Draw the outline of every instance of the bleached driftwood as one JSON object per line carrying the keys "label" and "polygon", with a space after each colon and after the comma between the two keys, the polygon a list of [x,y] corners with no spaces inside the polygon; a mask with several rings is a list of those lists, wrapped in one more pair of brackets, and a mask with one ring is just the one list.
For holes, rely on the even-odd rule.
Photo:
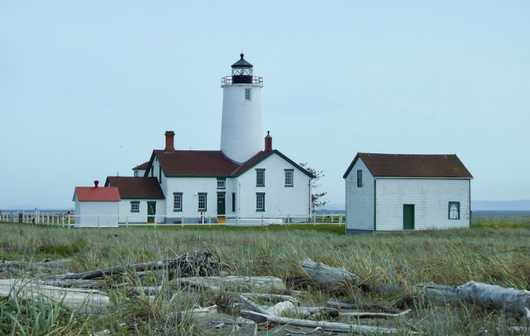
{"label": "bleached driftwood", "polygon": [[304,306],[298,306],[300,307],[296,307],[296,313],[304,317],[305,318],[310,318],[316,316],[335,318],[339,316],[339,312],[337,309],[328,307],[324,307]]}
{"label": "bleached driftwood", "polygon": [[342,268],[329,266],[323,263],[317,262],[307,258],[302,262],[302,267],[312,281],[318,285],[323,289],[333,291],[343,289],[348,286],[357,285],[360,281],[358,276]]}
{"label": "bleached driftwood", "polygon": [[371,311],[382,312],[380,313],[397,314],[401,312],[397,309],[376,304],[358,304],[342,302],[335,299],[329,299],[326,305],[329,307],[334,308],[340,310],[352,310]]}
{"label": "bleached driftwood", "polygon": [[269,301],[270,302],[274,302],[289,301],[293,303],[298,303],[298,299],[292,296],[288,295],[277,294],[263,293],[259,293],[248,292],[244,293],[241,293],[241,295],[252,298]]}
{"label": "bleached driftwood", "polygon": [[281,316],[283,314],[287,312],[294,312],[296,309],[295,305],[292,302],[288,301],[284,301],[276,304],[266,309],[266,314],[271,315]]}
{"label": "bleached driftwood", "polygon": [[182,287],[190,286],[195,288],[212,290],[213,291],[238,291],[242,292],[246,291],[269,292],[282,292],[286,290],[286,287],[282,279],[271,276],[211,276],[207,277],[190,277],[177,279],[177,283]]}
{"label": "bleached driftwood", "polygon": [[373,326],[354,324],[349,324],[336,322],[320,321],[289,318],[265,314],[253,311],[244,310],[240,314],[245,318],[257,321],[265,319],[273,323],[308,328],[316,328],[320,327],[324,331],[332,332],[349,333],[372,334],[396,334],[400,332],[397,328],[390,328]]}
{"label": "bleached driftwood", "polygon": [[0,279],[0,297],[7,297],[16,295],[18,297],[26,299],[37,299],[42,298],[56,303],[60,303],[71,309],[84,312],[97,312],[103,310],[110,305],[110,298],[102,292],[95,290],[81,289],[65,288],[43,285],[36,282],[29,282],[18,279]]}
{"label": "bleached driftwood", "polygon": [[71,262],[71,259],[58,259],[54,260],[32,261],[4,261],[6,260],[0,262],[0,271],[12,271],[16,270],[37,271],[53,271],[62,270],[69,266]]}
{"label": "bleached driftwood", "polygon": [[440,300],[446,302],[463,302],[472,303],[487,308],[501,310],[523,316],[526,316],[527,310],[530,306],[530,291],[504,287],[471,281],[456,287],[432,284],[423,285],[425,295],[427,299]]}
{"label": "bleached driftwood", "polygon": [[137,272],[151,271],[155,270],[166,269],[171,270],[179,276],[203,276],[220,274],[221,264],[218,256],[208,251],[196,251],[191,253],[178,256],[174,259],[153,262],[133,264],[133,265],[120,266],[77,273],[69,273],[54,277],[58,279],[95,279],[124,273],[130,270]]}
{"label": "bleached driftwood", "polygon": [[43,285],[53,286],[58,287],[72,288],[95,289],[99,289],[104,287],[105,285],[104,281],[98,280],[94,280],[72,279],[51,279],[38,282]]}
{"label": "bleached driftwood", "polygon": [[397,313],[391,313],[369,312],[339,312],[339,316],[343,317],[364,318],[390,318],[401,317],[407,314],[412,310],[408,309],[407,310]]}
{"label": "bleached driftwood", "polygon": [[265,314],[267,314],[267,312],[266,308],[265,308],[260,305],[259,305],[250,299],[243,295],[240,295],[240,302],[244,305],[248,307],[248,309]]}

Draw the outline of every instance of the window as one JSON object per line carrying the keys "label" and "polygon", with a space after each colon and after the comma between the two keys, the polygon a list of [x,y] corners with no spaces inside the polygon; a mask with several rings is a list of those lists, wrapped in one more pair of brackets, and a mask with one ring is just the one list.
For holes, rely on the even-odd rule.
{"label": "window", "polygon": [[294,185],[294,170],[292,169],[285,169],[285,177],[284,181],[285,183],[285,187],[293,187]]}
{"label": "window", "polygon": [[236,193],[234,192],[232,192],[232,212],[236,212]]}
{"label": "window", "polygon": [[363,177],[362,170],[357,170],[357,187],[360,188],[363,186]]}
{"label": "window", "polygon": [[162,180],[162,169],[160,163],[159,165],[158,180],[159,184],[161,184]]}
{"label": "window", "polygon": [[265,169],[256,169],[256,187],[264,187],[265,185]]}
{"label": "window", "polygon": [[226,187],[226,178],[217,178],[217,189],[225,189]]}
{"label": "window", "polygon": [[249,88],[245,88],[245,100],[249,100],[250,102],[251,98],[251,89]]}
{"label": "window", "polygon": [[256,212],[264,212],[265,210],[265,193],[256,193]]}
{"label": "window", "polygon": [[451,220],[459,220],[460,218],[460,202],[454,202],[454,201],[448,203],[448,219]]}
{"label": "window", "polygon": [[134,170],[134,177],[138,177],[139,175],[139,171],[138,170]]}
{"label": "window", "polygon": [[183,200],[183,194],[180,192],[175,192],[177,193],[173,193],[174,198],[173,201],[173,211],[176,212],[182,212]]}
{"label": "window", "polygon": [[130,212],[133,213],[138,213],[140,210],[140,201],[131,201],[130,204]]}
{"label": "window", "polygon": [[206,211],[207,209],[207,193],[198,193],[198,211]]}

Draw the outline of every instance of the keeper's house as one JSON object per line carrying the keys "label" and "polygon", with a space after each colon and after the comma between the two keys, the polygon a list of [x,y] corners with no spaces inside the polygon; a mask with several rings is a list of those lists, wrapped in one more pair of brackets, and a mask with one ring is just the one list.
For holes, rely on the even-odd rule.
{"label": "keeper's house", "polygon": [[346,232],[417,230],[435,229],[466,228],[470,227],[470,186],[472,175],[456,155],[423,155],[358,153],[350,164],[343,177],[346,184]]}

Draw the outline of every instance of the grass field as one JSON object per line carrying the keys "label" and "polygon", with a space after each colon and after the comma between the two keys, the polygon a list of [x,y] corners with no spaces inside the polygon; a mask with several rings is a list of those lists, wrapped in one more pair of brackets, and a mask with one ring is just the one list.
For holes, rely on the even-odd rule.
{"label": "grass field", "polygon": [[[234,274],[278,276],[290,283],[305,276],[299,263],[306,257],[335,266],[342,266],[360,276],[367,285],[379,283],[398,284],[412,293],[416,284],[427,282],[456,285],[472,280],[526,289],[530,288],[530,226],[526,221],[506,223],[484,220],[473,224],[473,229],[425,232],[368,234],[352,236],[344,235],[344,227],[339,225],[302,225],[244,229],[215,227],[201,228],[128,228],[98,230],[90,229],[68,229],[28,225],[0,224],[0,260],[33,260],[71,258],[72,263],[68,271],[80,271],[109,266],[164,259],[196,249],[207,248],[218,253]],[[161,312],[172,309],[175,303],[161,298],[153,303],[129,301],[115,294],[117,304],[105,315],[87,316],[73,313],[59,306],[40,302],[15,302],[0,298],[0,334],[28,335],[69,334],[86,334],[104,328],[114,328],[118,334],[172,335],[203,334],[191,324],[181,322],[177,325],[168,325]],[[413,312],[405,318],[394,323],[416,329],[426,335],[477,335],[486,328],[493,335],[509,335],[505,327],[519,322],[510,320],[501,314],[472,307],[432,306],[415,300],[411,305]],[[352,289],[342,300],[372,302],[391,306],[403,297],[396,294],[381,296],[363,293]],[[330,296],[315,289],[309,289],[304,298],[308,303],[323,304]],[[182,292],[180,305],[194,303],[207,304],[212,298],[193,298]],[[124,329],[117,324],[134,320],[134,328]],[[262,331],[262,335],[284,335],[281,330]],[[40,274],[26,273],[23,277],[36,277]],[[0,278],[13,275],[0,273]]]}

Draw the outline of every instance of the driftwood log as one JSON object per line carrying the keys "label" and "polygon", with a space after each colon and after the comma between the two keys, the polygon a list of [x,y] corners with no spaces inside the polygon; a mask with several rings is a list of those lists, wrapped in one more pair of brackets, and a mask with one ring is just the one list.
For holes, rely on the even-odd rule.
{"label": "driftwood log", "polygon": [[[292,296],[288,295],[277,294],[263,293],[246,292],[244,293],[240,293],[240,295],[251,298],[276,303],[284,301],[289,301],[296,304],[300,301],[298,299]],[[236,295],[235,294],[239,295],[239,293],[228,293]]]}
{"label": "driftwood log", "polygon": [[432,300],[441,301],[447,303],[463,302],[475,304],[490,309],[496,309],[522,316],[526,316],[530,305],[530,291],[504,287],[471,281],[456,287],[432,284],[423,285],[424,293],[426,298]]}
{"label": "driftwood log", "polygon": [[73,310],[91,313],[98,312],[103,310],[110,305],[110,298],[102,292],[95,290],[81,289],[65,288],[43,285],[36,282],[29,282],[19,279],[0,279],[0,297],[11,297],[16,296],[20,298],[33,300],[34,299],[41,299],[48,300],[55,303],[59,303]]}
{"label": "driftwood log", "polygon": [[50,286],[69,288],[95,289],[100,289],[105,287],[105,282],[102,280],[95,280],[73,279],[48,279],[50,280],[39,281],[40,284]]}
{"label": "driftwood log", "polygon": [[198,277],[194,277],[180,278],[176,280],[178,285],[181,287],[189,287],[214,291],[214,292],[225,291],[234,291],[243,292],[247,291],[260,292],[264,292],[268,293],[273,292],[282,292],[286,291],[286,286],[281,278],[270,276],[235,276],[220,276]]}
{"label": "driftwood log", "polygon": [[[345,333],[374,334],[394,334],[402,332],[395,328],[389,328],[365,325],[341,323],[337,322],[319,321],[304,319],[287,318],[280,316],[285,313],[290,312],[308,316],[323,312],[329,310],[333,310],[336,314],[339,311],[326,307],[296,307],[292,302],[288,301],[281,302],[271,307],[266,308],[257,304],[241,294],[240,299],[242,304],[248,308],[248,310],[241,310],[240,315],[245,318],[260,323],[269,322],[277,324],[306,328],[310,328],[317,329],[321,331]],[[407,310],[399,315],[400,317],[409,312]]]}
{"label": "driftwood log", "polygon": [[316,262],[306,257],[302,264],[302,267],[311,280],[323,290],[332,291],[339,291],[352,286],[357,286],[361,279],[356,275],[342,268],[329,266],[320,262]]}
{"label": "driftwood log", "polygon": [[221,269],[221,263],[219,257],[215,254],[209,251],[197,251],[178,256],[174,259],[160,261],[113,267],[109,268],[77,273],[69,273],[54,277],[57,279],[82,279],[86,280],[102,278],[108,276],[122,274],[130,270],[137,272],[151,271],[165,269],[170,270],[178,276],[201,276],[216,275],[220,273]]}
{"label": "driftwood log", "polygon": [[329,307],[334,308],[340,310],[352,310],[373,311],[383,313],[392,314],[396,314],[400,313],[400,310],[390,307],[388,307],[376,304],[366,304],[348,303],[339,301],[335,299],[331,299],[325,304]]}
{"label": "driftwood log", "polygon": [[407,310],[397,313],[392,313],[370,312],[360,312],[356,311],[350,312],[341,312],[340,311],[339,316],[343,317],[364,318],[391,318],[402,317],[406,315],[412,311],[408,308]]}
{"label": "driftwood log", "polygon": [[71,263],[71,259],[58,259],[54,260],[32,261],[5,261],[7,260],[0,261],[0,272],[25,271],[55,272],[64,271]]}
{"label": "driftwood log", "polygon": [[288,301],[284,301],[276,304],[266,309],[266,314],[280,316],[288,312],[294,312],[296,311],[296,307],[292,302]]}
{"label": "driftwood log", "polygon": [[399,329],[374,326],[342,323],[337,322],[319,321],[289,318],[261,313],[253,311],[246,310],[241,311],[241,315],[245,318],[256,321],[266,320],[273,323],[292,326],[308,328],[321,328],[322,331],[345,333],[374,334],[396,334],[400,332]]}

